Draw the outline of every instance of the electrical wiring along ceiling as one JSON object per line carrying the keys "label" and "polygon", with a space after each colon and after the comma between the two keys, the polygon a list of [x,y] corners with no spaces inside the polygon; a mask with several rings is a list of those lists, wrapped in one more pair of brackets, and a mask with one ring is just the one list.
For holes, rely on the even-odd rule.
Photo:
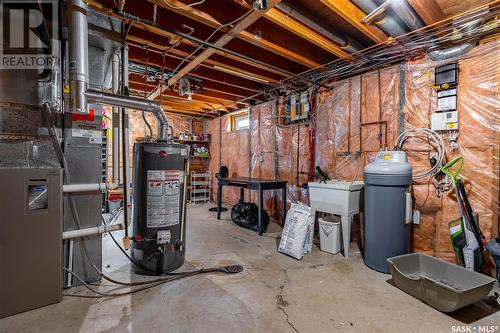
{"label": "electrical wiring along ceiling", "polygon": [[[363,73],[413,57],[420,56],[425,52],[429,52],[451,44],[465,43],[469,41],[476,42],[481,38],[492,35],[498,35],[497,16],[500,12],[500,3],[489,7],[489,11],[485,11],[486,6],[480,6],[475,10],[460,16],[448,19],[433,26],[417,30],[395,38],[386,43],[382,43],[354,54],[354,60],[350,62],[339,59],[314,70],[308,71],[301,74],[308,76],[314,81],[323,83]],[[264,94],[267,100],[273,99],[281,95],[307,89],[310,85],[291,79],[287,79],[265,89]],[[479,22],[482,24],[475,24],[471,29],[470,22]],[[457,33],[461,34],[457,43]]]}
{"label": "electrical wiring along ceiling", "polygon": [[[248,2],[224,0],[198,1],[150,0],[142,3],[126,2],[123,9],[128,16],[114,12],[123,22],[131,21],[133,26],[130,36],[132,46],[142,44],[142,50],[134,46],[135,59],[144,63],[145,48],[157,49],[147,60],[152,68],[161,68],[161,73],[155,75],[156,81],[152,82],[149,73],[143,79],[151,83],[148,94],[151,99],[159,99],[168,106],[169,101],[159,92],[174,84],[182,77],[194,78],[203,80],[203,89],[192,95],[193,101],[197,101],[200,95],[219,101],[223,105],[210,111],[231,112],[247,105],[275,98],[280,95],[315,87],[323,86],[330,81],[352,76],[436,50],[467,42],[475,43],[481,38],[498,33],[495,24],[487,25],[497,16],[500,0],[492,1],[473,10],[474,1],[465,1],[468,5],[459,8],[470,10],[460,15],[449,16],[457,12],[447,11],[443,19],[430,24],[402,35],[390,37],[377,27],[378,21],[370,25],[363,25],[358,21],[368,14],[357,6],[358,0],[320,0],[328,14],[320,17],[332,17],[328,22],[317,21],[318,17],[306,11],[307,7],[315,8],[317,2],[306,0],[298,2],[294,0],[273,1],[270,7],[258,10]],[[240,32],[229,34],[232,29],[256,13],[260,13],[249,26]],[[317,31],[338,31],[335,27],[327,24],[341,24],[344,36],[331,35],[327,38]],[[359,47],[340,52],[342,45],[336,44],[348,40]],[[481,25],[466,29],[461,27],[479,18],[483,21]],[[102,0],[104,7],[114,8],[114,3],[110,0]],[[214,49],[219,39],[224,38],[230,42]],[[208,58],[199,59],[200,55],[210,50],[214,51]],[[167,45],[160,51],[156,46]],[[456,37],[457,31],[462,34],[460,39]],[[356,14],[355,18],[349,16],[348,12]],[[205,114],[207,109],[197,109]],[[153,21],[144,19],[153,16]],[[164,43],[168,35],[168,44]]]}

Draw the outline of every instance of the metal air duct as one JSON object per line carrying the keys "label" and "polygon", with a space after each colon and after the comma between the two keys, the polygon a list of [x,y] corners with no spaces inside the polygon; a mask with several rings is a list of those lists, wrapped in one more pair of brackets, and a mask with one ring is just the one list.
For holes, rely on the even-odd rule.
{"label": "metal air duct", "polygon": [[69,62],[70,84],[70,113],[88,113],[88,109],[85,94],[88,86],[89,78],[88,53],[88,36],[87,13],[87,6],[83,0],[70,0],[68,4],[71,23],[69,29],[70,33],[69,42]]}
{"label": "metal air duct", "polygon": [[465,43],[463,44],[454,46],[449,48],[438,50],[432,51],[428,53],[429,58],[434,61],[439,61],[454,58],[465,54],[471,50],[475,44],[471,43]]}
{"label": "metal air duct", "polygon": [[[399,22],[395,18],[391,16],[386,14],[381,20],[375,22],[384,32],[393,37],[399,36],[409,32],[408,29]],[[356,5],[366,13],[369,13],[377,9],[379,6],[375,1],[371,0],[352,0]]]}
{"label": "metal air duct", "polygon": [[[464,55],[472,49],[475,45],[475,41],[468,42],[458,45],[452,46],[448,48],[432,51],[428,53],[429,58],[434,61],[438,61],[445,60],[453,58]],[[480,18],[462,25],[456,28],[456,30],[460,35],[459,39],[470,33],[475,29],[484,24],[484,20]]]}
{"label": "metal air duct", "polygon": [[425,26],[425,23],[421,19],[415,12],[411,7],[406,0],[395,1],[391,2],[391,6],[393,10],[400,18],[410,29],[411,31],[416,30]]}
{"label": "metal air duct", "polygon": [[167,132],[168,122],[162,107],[157,103],[153,101],[145,99],[128,96],[120,95],[89,89],[85,93],[86,98],[91,102],[101,103],[103,104],[120,107],[149,112],[153,113],[159,123],[158,138],[163,140],[167,140]]}

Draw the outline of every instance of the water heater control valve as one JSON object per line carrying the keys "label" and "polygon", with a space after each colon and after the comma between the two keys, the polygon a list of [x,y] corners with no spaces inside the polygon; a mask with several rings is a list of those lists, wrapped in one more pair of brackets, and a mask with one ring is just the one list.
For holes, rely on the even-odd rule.
{"label": "water heater control valve", "polygon": [[171,242],[171,235],[170,230],[159,230],[157,233],[157,243],[160,244],[166,244]]}

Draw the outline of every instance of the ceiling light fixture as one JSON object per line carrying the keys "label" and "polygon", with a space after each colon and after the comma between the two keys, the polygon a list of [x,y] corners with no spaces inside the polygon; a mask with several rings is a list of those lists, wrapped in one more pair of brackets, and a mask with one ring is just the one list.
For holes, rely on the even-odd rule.
{"label": "ceiling light fixture", "polygon": [[269,81],[261,78],[251,74],[251,73],[244,72],[225,67],[214,65],[213,68],[217,70],[218,70],[231,74],[248,79],[256,81],[263,83],[268,84],[271,82]]}
{"label": "ceiling light fixture", "polygon": [[262,10],[267,9],[268,5],[268,1],[266,0],[255,0],[255,2],[253,4],[253,8],[256,10]]}
{"label": "ceiling light fixture", "polygon": [[253,31],[254,37],[255,39],[260,40],[262,38],[262,34],[261,30],[257,29],[254,29]]}

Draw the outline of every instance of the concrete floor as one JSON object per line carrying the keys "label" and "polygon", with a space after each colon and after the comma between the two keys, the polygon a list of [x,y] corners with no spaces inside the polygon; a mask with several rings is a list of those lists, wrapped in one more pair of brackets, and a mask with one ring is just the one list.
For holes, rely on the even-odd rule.
{"label": "concrete floor", "polygon": [[[215,213],[208,213],[208,205],[189,206],[187,236],[187,268],[238,263],[244,265],[244,272],[236,275],[215,274],[192,277],[162,285],[130,296],[102,299],[88,299],[65,296],[61,303],[28,312],[0,320],[0,332],[252,332],[454,332],[456,326],[493,325],[489,332],[500,331],[500,312],[483,301],[449,315],[437,311],[387,283],[390,276],[374,272],[366,267],[355,245],[351,244],[352,258],[344,259],[342,255],[332,255],[321,252],[316,248],[302,260],[298,261],[277,252],[276,238],[281,230],[277,225],[271,223],[269,232],[262,237],[251,231],[240,228],[230,222],[230,213],[224,213],[221,221],[215,220]],[[104,266],[109,275],[124,280],[130,278],[128,262],[107,236],[104,240]],[[82,286],[65,292],[89,294]],[[113,288],[107,281],[101,284],[102,291]],[[144,278],[133,276],[134,280]]]}

